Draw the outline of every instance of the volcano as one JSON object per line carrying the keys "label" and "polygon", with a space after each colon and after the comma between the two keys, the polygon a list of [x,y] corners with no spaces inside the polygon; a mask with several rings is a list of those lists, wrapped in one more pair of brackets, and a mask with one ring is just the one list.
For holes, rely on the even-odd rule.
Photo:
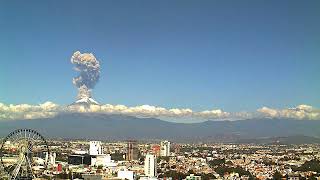
{"label": "volcano", "polygon": [[83,98],[79,99],[75,102],[69,105],[68,107],[80,107],[89,108],[91,104],[92,105],[99,105],[99,103],[92,98],[90,97],[86,97],[88,98]]}
{"label": "volcano", "polygon": [[90,108],[90,105],[99,105],[99,103],[90,96],[82,96],[78,98],[77,101],[76,101],[68,106],[69,107],[79,107]]}
{"label": "volcano", "polygon": [[75,102],[72,104],[83,105],[99,105],[99,103],[92,98],[90,97],[85,97],[80,99],[79,99]]}

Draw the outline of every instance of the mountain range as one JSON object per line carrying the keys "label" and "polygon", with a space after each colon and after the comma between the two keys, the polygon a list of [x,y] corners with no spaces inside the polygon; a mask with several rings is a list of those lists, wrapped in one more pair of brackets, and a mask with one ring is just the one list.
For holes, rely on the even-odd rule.
{"label": "mountain range", "polygon": [[110,114],[82,113],[64,113],[51,118],[46,118],[27,120],[16,120],[0,121],[0,137],[4,137],[12,131],[19,128],[28,128],[35,129],[46,137],[53,138],[88,139],[111,140],[124,140],[128,139],[151,140],[167,139],[177,141],[208,142],[269,142],[281,140],[287,140],[291,137],[291,141],[298,138],[301,142],[320,142],[320,121],[314,120],[278,119],[254,119],[231,121],[206,121],[199,123],[175,123],[153,118],[140,118],[131,116]]}

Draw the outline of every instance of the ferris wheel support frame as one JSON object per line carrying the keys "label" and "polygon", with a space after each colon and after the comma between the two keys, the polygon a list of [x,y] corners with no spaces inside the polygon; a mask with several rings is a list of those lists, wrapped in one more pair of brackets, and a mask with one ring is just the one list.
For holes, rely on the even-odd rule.
{"label": "ferris wheel support frame", "polygon": [[[34,130],[25,128],[26,129],[18,129],[12,132],[7,136],[3,139],[1,147],[0,152],[1,165],[5,171],[6,171],[9,176],[10,180],[21,179],[19,175],[20,174],[25,173],[27,179],[31,179],[35,178],[32,167],[32,159],[33,147],[34,145],[38,145],[36,141],[42,141],[40,142],[44,143],[39,145],[44,146],[45,152],[49,155],[50,153],[48,144],[44,137],[41,134]],[[12,167],[16,166],[15,167],[11,172],[9,169],[10,168],[5,166],[3,161],[4,151],[4,147],[6,143],[7,142],[12,139],[15,142],[19,142],[19,147],[18,149],[20,150],[18,160],[17,158],[17,162],[10,166]],[[24,172],[19,173],[23,165],[26,169]],[[46,167],[48,162],[45,162],[44,165]],[[45,161],[47,161],[46,159],[45,157]]]}

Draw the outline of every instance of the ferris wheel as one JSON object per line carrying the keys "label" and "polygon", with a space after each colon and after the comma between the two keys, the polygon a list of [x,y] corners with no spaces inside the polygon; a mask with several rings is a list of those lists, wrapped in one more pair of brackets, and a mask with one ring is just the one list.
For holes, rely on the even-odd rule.
{"label": "ferris wheel", "polygon": [[[26,179],[34,179],[36,176],[36,174],[39,174],[46,169],[48,163],[48,159],[49,151],[48,145],[44,137],[34,130],[30,129],[19,129],[12,132],[6,137],[4,139],[1,146],[0,153],[1,163],[4,169],[8,174],[10,180],[19,179],[19,180]],[[34,173],[35,170],[38,173]]]}

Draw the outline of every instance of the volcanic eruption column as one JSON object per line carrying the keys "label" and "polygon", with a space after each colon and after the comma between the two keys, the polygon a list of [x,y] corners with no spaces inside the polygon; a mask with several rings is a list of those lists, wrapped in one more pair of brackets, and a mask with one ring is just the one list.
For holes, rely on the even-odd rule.
{"label": "volcanic eruption column", "polygon": [[100,76],[100,66],[99,62],[92,53],[85,53],[81,54],[81,52],[77,51],[72,55],[71,59],[71,63],[75,65],[74,69],[80,73],[77,77],[73,78],[73,83],[78,89],[78,93],[77,100],[93,98],[92,97],[91,92],[94,87],[98,81]]}

